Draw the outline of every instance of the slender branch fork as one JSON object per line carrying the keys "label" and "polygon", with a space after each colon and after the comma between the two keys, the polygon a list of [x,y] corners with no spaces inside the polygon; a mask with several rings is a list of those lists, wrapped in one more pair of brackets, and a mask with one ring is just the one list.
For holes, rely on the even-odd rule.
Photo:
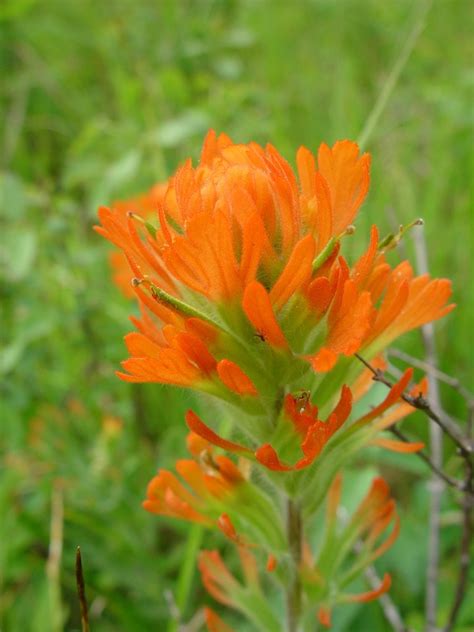
{"label": "slender branch fork", "polygon": [[[415,408],[422,411],[439,426],[443,429],[446,434],[454,441],[458,448],[460,454],[464,459],[469,457],[474,453],[473,441],[468,437],[464,436],[460,427],[450,418],[443,416],[443,419],[434,411],[427,399],[420,395],[414,397],[405,392],[400,396],[403,400]],[[392,382],[387,378],[382,370],[375,368],[365,359],[359,354],[355,352],[355,356],[372,372],[374,381],[382,383],[389,388],[393,386]]]}
{"label": "slender branch fork", "polygon": [[[433,421],[453,440],[457,447],[459,456],[463,459],[465,475],[463,480],[456,479],[445,473],[438,464],[434,462],[426,452],[420,451],[416,455],[427,464],[433,473],[448,485],[462,493],[462,529],[458,576],[452,604],[443,632],[451,632],[454,628],[461,606],[466,596],[469,570],[471,561],[470,546],[474,533],[474,521],[473,517],[474,499],[474,470],[472,429],[474,421],[474,406],[470,397],[466,398],[469,414],[468,432],[464,435],[460,427],[452,420],[447,424],[441,420],[439,416],[432,408],[428,400],[420,396],[414,397],[405,392],[400,397],[415,408],[422,411]],[[362,364],[372,372],[374,381],[382,383],[389,388],[393,386],[392,382],[386,377],[383,371],[374,367],[360,354],[354,354]],[[407,442],[409,441],[408,437],[394,426],[390,431],[401,440]],[[460,388],[456,389],[461,393]]]}

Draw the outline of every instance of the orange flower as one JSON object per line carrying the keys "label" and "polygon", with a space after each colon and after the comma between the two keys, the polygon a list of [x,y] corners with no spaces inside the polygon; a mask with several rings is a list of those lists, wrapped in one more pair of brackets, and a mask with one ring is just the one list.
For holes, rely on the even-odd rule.
{"label": "orange flower", "polygon": [[370,348],[373,355],[373,349],[381,350],[402,334],[448,314],[456,306],[447,304],[451,294],[451,282],[446,279],[431,280],[429,275],[414,277],[412,268],[406,260],[392,270],[386,261],[383,253],[378,248],[378,231],[373,225],[370,245],[367,251],[358,261],[353,270],[353,277],[359,288],[367,290],[370,294],[372,302],[376,308],[373,321],[373,325],[364,340],[363,346]]}
{"label": "orange flower", "polygon": [[[151,188],[148,192],[131,199],[123,201],[117,201],[113,203],[112,208],[118,221],[122,220],[122,225],[125,231],[127,227],[127,221],[130,214],[137,218],[141,218],[145,224],[149,220],[153,220],[166,192],[167,186],[165,183],[158,183]],[[133,276],[130,265],[125,254],[120,250],[116,250],[110,253],[109,260],[113,275],[113,279],[115,283],[127,298],[132,298],[134,294],[131,284]],[[108,238],[108,232],[97,226],[96,230]]]}
{"label": "orange flower", "polygon": [[[245,318],[259,336],[275,347],[288,348],[287,342],[278,322],[278,314],[293,296],[303,291],[312,280],[315,259],[352,221],[368,190],[369,156],[359,157],[357,146],[349,141],[338,143],[331,149],[322,144],[318,156],[318,163],[309,151],[302,148],[298,154],[299,184],[290,167],[272,146],[262,148],[255,144],[234,145],[228,137],[210,132],[204,144],[200,164],[194,169],[189,161],[179,169],[166,186],[155,187],[150,193],[136,200],[115,204],[111,210],[103,208],[98,212],[102,225],[96,229],[123,251],[133,276],[137,277],[135,292],[143,308],[151,312],[158,328],[170,322],[169,310],[182,317],[186,310],[201,313],[204,321],[236,320],[228,313],[231,303],[234,310],[240,307],[240,325],[247,333]],[[176,353],[163,354],[163,370],[158,366],[162,359],[148,353],[125,365],[131,376],[121,373],[121,378],[136,381],[161,381],[188,386],[200,379],[199,371],[192,371],[186,362],[179,362]],[[337,309],[330,312],[330,346],[347,351],[339,331],[343,327]],[[171,379],[170,373],[183,371],[183,379]],[[235,358],[226,357],[220,349],[221,358],[238,364]],[[253,393],[253,386],[246,385],[244,391]],[[216,305],[221,317],[215,318]],[[125,277],[122,269],[116,276]],[[347,304],[349,287],[344,296]]]}
{"label": "orange flower", "polygon": [[[182,318],[161,304],[149,302],[155,314],[159,313],[162,321],[167,323],[161,330],[157,330],[146,311],[142,310],[142,318],[133,320],[140,332],[132,332],[124,338],[131,357],[121,364],[127,373],[118,371],[117,375],[127,382],[155,382],[190,387],[217,395],[225,399],[232,399],[233,395],[255,397],[259,394],[252,381],[236,362],[225,358],[218,361],[211,351],[217,332],[210,326],[196,318]],[[147,305],[149,300],[139,287],[137,291]]]}
{"label": "orange flower", "polygon": [[[137,200],[99,209],[102,226],[96,229],[123,251],[135,281],[135,292],[148,324],[137,324],[143,336],[154,343],[146,346],[144,338],[127,338],[130,356],[119,376],[124,380],[161,382],[196,388],[235,402],[223,386],[237,395],[272,397],[276,367],[284,375],[290,365],[309,365],[318,373],[330,371],[340,356],[350,356],[363,347],[372,356],[403,332],[446,314],[453,306],[445,306],[450,292],[448,281],[414,278],[408,263],[391,270],[379,245],[377,231],[373,227],[369,249],[351,269],[339,252],[341,237],[352,232],[350,226],[367,194],[369,183],[369,155],[360,156],[356,143],[339,141],[332,148],[322,144],[316,157],[304,147],[297,152],[298,180],[292,169],[272,145],[234,144],[227,136],[208,133],[197,168],[187,160],[168,181]],[[198,325],[189,337],[190,318]]]}
{"label": "orange flower", "polygon": [[[350,271],[342,258],[338,261],[337,276],[337,285],[335,285],[330,309],[328,310],[327,325],[328,330],[324,346],[313,356],[308,358],[315,371],[328,372],[335,364],[340,353],[348,356],[358,351],[371,326],[374,312],[370,293],[366,291],[359,291],[356,282],[349,278]],[[331,281],[326,278],[327,285],[331,286]]]}
{"label": "orange flower", "polygon": [[197,442],[195,437],[188,439],[188,447],[192,450],[199,450],[204,456],[202,460],[197,459],[181,459],[176,462],[176,469],[185,484],[181,483],[174,474],[166,470],[162,470],[150,482],[147,489],[147,497],[143,504],[143,508],[152,513],[170,516],[213,526],[217,520],[213,517],[227,502],[231,502],[236,495],[238,486],[244,482],[244,478],[233,462],[225,456],[220,455],[214,456],[208,445]]}
{"label": "orange flower", "polygon": [[[175,466],[178,476],[167,470],[161,470],[149,483],[143,507],[151,513],[197,522],[211,528],[217,528],[230,540],[240,546],[260,547],[268,554],[279,553],[286,548],[281,521],[273,506],[273,502],[260,489],[247,479],[246,468],[242,458],[238,465],[225,455],[217,454],[209,441],[198,434],[191,432],[187,438],[187,447],[193,459],[179,459]],[[215,443],[220,447],[234,451],[237,444],[222,440]],[[199,419],[190,411],[187,416],[199,427]]]}
{"label": "orange flower", "polygon": [[[348,523],[341,528],[336,519],[342,481],[335,474],[357,451],[370,444],[401,452],[417,452],[424,444],[397,442],[379,434],[414,410],[401,399],[413,376],[408,369],[380,403],[354,420],[352,404],[368,390],[370,377],[354,354],[361,351],[364,357],[382,367],[381,353],[397,336],[449,313],[450,281],[415,275],[406,261],[392,269],[384,255],[400,239],[407,226],[395,237],[380,241],[376,227],[372,227],[369,246],[352,267],[341,253],[344,239],[355,231],[352,224],[368,192],[370,158],[348,139],[330,146],[322,144],[315,155],[302,146],[296,154],[296,173],[272,145],[234,144],[229,137],[208,132],[197,167],[187,160],[166,183],[141,198],[98,210],[101,226],[95,229],[124,253],[141,316],[131,318],[137,330],[125,337],[129,357],[118,374],[124,381],[162,383],[199,390],[226,403],[239,430],[223,437],[190,410],[185,417],[189,428],[188,447],[193,457],[176,462],[177,475],[163,469],[149,484],[144,507],[151,512],[191,520],[217,528],[238,547],[244,573],[243,583],[231,574],[216,551],[201,553],[200,564],[204,585],[215,599],[244,613],[260,629],[275,631],[282,627],[261,593],[253,550],[267,556],[267,569],[285,584],[286,569],[301,575],[305,603],[319,604],[318,622],[329,627],[334,604],[375,599],[389,588],[391,580],[387,574],[376,589],[356,595],[345,591],[362,570],[390,546],[398,534],[398,517],[386,483],[378,478]],[[307,553],[300,564],[292,555],[275,497],[249,474],[253,465],[267,468],[266,477],[298,507],[302,521],[316,512],[329,492],[325,532],[315,564]],[[226,631],[226,625],[211,611],[207,612],[209,629]],[[426,381],[410,391],[416,395],[426,391]],[[218,451],[237,453],[239,465]],[[355,560],[351,553],[356,543],[360,550]]]}

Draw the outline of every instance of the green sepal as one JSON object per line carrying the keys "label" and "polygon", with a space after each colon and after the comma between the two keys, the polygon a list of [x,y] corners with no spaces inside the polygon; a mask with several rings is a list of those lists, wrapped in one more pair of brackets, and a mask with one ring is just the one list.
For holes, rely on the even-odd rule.
{"label": "green sepal", "polygon": [[333,236],[327,243],[323,250],[319,254],[313,261],[312,268],[313,272],[315,272],[325,263],[332,253],[339,239]]}

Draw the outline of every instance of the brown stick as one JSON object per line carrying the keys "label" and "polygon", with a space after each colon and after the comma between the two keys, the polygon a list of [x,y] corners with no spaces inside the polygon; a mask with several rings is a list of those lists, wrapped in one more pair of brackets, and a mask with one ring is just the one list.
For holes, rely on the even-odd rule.
{"label": "brown stick", "polygon": [[[452,415],[447,413],[444,409],[440,407],[437,411],[438,416],[440,417],[441,421],[446,420],[448,424],[451,422],[457,424],[458,428],[461,429],[463,424],[460,420]],[[403,371],[390,362],[388,362],[387,365],[386,373],[394,378],[398,380],[403,375]],[[468,409],[470,406],[468,402]],[[416,366],[415,364],[412,366]]]}
{"label": "brown stick", "polygon": [[82,632],[90,632],[88,614],[88,609],[86,597],[81,554],[79,545],[76,550],[75,569],[77,591],[79,600],[81,616]]}

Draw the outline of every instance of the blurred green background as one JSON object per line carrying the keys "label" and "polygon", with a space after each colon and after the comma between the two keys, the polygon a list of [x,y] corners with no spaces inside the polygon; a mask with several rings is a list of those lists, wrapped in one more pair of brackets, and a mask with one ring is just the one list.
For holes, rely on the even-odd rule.
{"label": "blurred green background", "polygon": [[[291,162],[300,143],[315,150],[319,142],[358,137],[421,8],[411,0],[147,0],[8,0],[0,5],[1,121],[1,220],[2,376],[0,514],[0,628],[5,632],[51,632],[80,629],[73,568],[76,545],[82,548],[93,631],[172,630],[168,595],[177,596],[187,622],[207,598],[194,571],[199,533],[182,524],[147,514],[139,507],[147,483],[158,466],[169,467],[184,451],[186,394],[150,385],[129,386],[113,375],[125,353],[122,337],[129,329],[128,316],[134,309],[111,283],[107,257],[109,246],[92,231],[98,205],[134,194],[167,177],[187,155],[197,158],[204,134],[210,126],[240,141],[272,142]],[[358,220],[358,231],[351,243],[357,253],[367,244],[369,224],[376,222],[385,233],[397,223],[424,216],[431,273],[452,278],[458,309],[436,327],[440,367],[467,385],[471,379],[473,306],[470,290],[472,152],[473,8],[471,0],[435,0],[414,50],[365,148],[373,154],[371,193]],[[394,573],[392,595],[410,626],[422,630],[427,512],[427,471],[414,457],[390,458],[373,453],[354,466],[354,487],[380,467],[388,477],[401,504],[402,536],[378,568]],[[440,615],[448,612],[455,578],[460,515],[455,499],[447,492],[443,506]],[[378,603],[336,610],[334,630],[388,630]],[[443,405],[454,417],[465,418],[464,406],[456,392],[442,388]],[[403,338],[400,347],[421,358],[424,352],[418,332]],[[458,630],[472,630],[474,601],[464,606]],[[448,470],[455,471],[459,464],[448,443],[445,456]],[[426,436],[426,422],[421,416],[410,422],[420,436]],[[218,546],[220,538],[205,534],[204,546]],[[404,247],[413,256],[410,237]]]}

